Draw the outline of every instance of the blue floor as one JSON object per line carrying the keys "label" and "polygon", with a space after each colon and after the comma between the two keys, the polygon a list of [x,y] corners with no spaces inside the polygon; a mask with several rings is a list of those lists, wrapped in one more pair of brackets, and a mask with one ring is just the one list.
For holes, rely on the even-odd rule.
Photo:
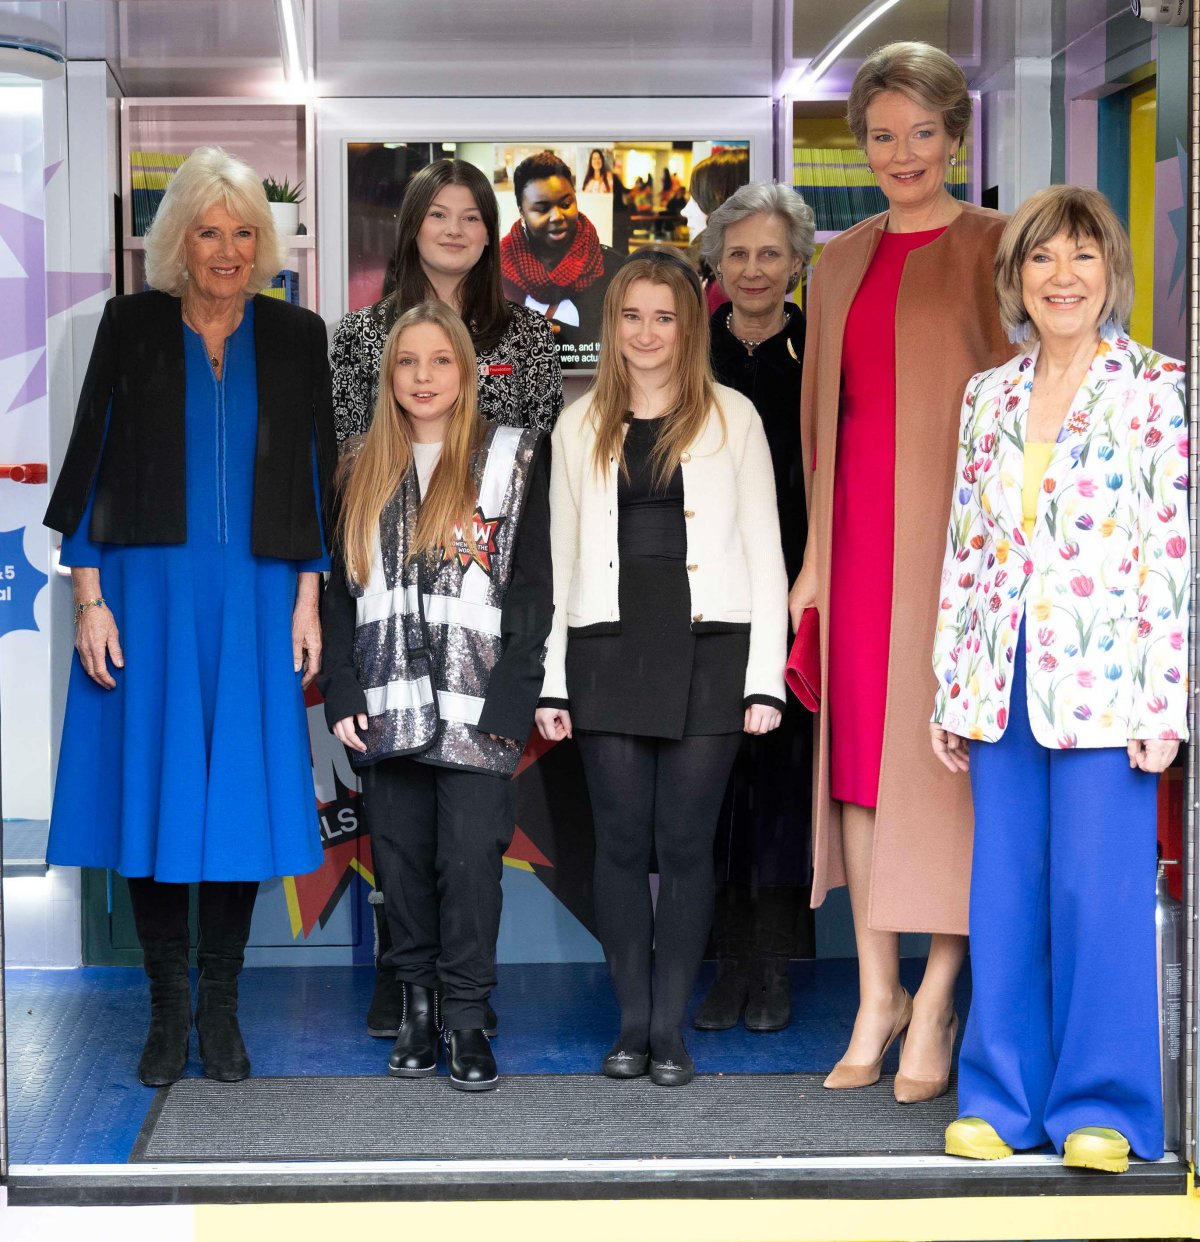
{"label": "blue floor", "polygon": [[[128,968],[88,968],[71,971],[8,970],[5,975],[8,1049],[8,1095],[11,1159],[16,1164],[125,1163],[155,1093],[136,1082],[136,1068],[147,1020],[147,990],[142,971]],[[365,1015],[373,984],[373,967],[262,967],[244,973],[240,1019],[256,1076],[382,1074],[391,1044],[366,1036]],[[493,1001],[501,1019],[494,1047],[502,1073],[583,1073],[596,1071],[617,1032],[617,1015],[604,964],[501,965]],[[792,963],[795,1020],[786,1031],[770,1034],[686,1031],[687,1042],[701,1073],[817,1072],[828,1069],[844,1049],[858,998],[854,960],[840,959]],[[902,974],[910,989],[919,982],[921,962],[905,961]],[[194,1038],[188,1075],[201,1075]],[[697,986],[697,1000],[712,976],[707,965]],[[884,1072],[896,1069],[893,1050]],[[959,1007],[965,1011],[965,984]]]}

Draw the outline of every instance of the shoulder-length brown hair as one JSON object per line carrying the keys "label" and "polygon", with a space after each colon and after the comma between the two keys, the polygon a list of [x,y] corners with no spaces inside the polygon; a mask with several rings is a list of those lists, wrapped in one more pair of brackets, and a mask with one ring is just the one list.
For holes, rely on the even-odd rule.
{"label": "shoulder-length brown hair", "polygon": [[484,351],[495,347],[510,324],[510,313],[501,282],[499,248],[499,214],[495,194],[487,177],[473,165],[460,159],[439,159],[418,172],[409,182],[400,206],[395,247],[389,268],[395,285],[385,298],[385,320],[391,324],[407,309],[436,296],[422,266],[417,245],[419,231],[438,192],[449,185],[464,186],[472,194],[489,238],[482,255],[463,281],[461,293],[461,311],[476,350]]}
{"label": "shoulder-length brown hair", "polygon": [[651,455],[653,486],[665,488],[684,451],[698,439],[714,406],[724,428],[724,416],[717,402],[709,358],[709,320],[699,280],[682,255],[656,253],[635,255],[618,270],[606,293],[603,308],[602,346],[591,396],[590,416],[597,435],[592,464],[598,478],[606,477],[610,459],[615,459],[624,472],[624,423],[630,407],[631,379],[619,346],[619,328],[630,287],[640,279],[669,288],[674,299],[677,328],[672,401]]}
{"label": "shoulder-length brown hair", "polygon": [[426,323],[440,327],[448,338],[459,373],[461,391],[449,417],[443,447],[422,502],[408,559],[452,547],[459,529],[473,548],[472,517],[478,499],[471,471],[471,457],[481,444],[487,424],[478,411],[476,364],[472,341],[461,318],[442,302],[424,301],[404,312],[392,326],[383,349],[376,405],[372,423],[359,445],[344,456],[339,467],[340,503],[336,534],[350,581],[364,587],[370,577],[381,512],[413,465],[413,443],[409,419],[394,396],[392,376],[401,336],[409,326]]}
{"label": "shoulder-length brown hair", "polygon": [[1134,299],[1134,278],[1131,245],[1126,232],[1107,198],[1097,189],[1070,185],[1054,185],[1037,192],[1025,201],[1010,218],[1000,240],[994,261],[995,283],[1001,323],[1015,344],[1027,340],[1036,333],[1024,302],[1022,268],[1034,250],[1063,233],[1074,242],[1093,242],[1104,260],[1106,277],[1106,294],[1097,325],[1098,330],[1108,323],[1123,331],[1127,326]]}

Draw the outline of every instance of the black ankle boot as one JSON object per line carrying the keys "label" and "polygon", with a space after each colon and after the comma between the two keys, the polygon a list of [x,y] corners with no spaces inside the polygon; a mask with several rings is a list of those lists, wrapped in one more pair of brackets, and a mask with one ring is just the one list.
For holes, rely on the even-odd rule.
{"label": "black ankle boot", "polygon": [[251,1071],[251,1065],[242,1037],[237,1018],[238,985],[236,979],[226,980],[206,978],[202,972],[198,987],[196,1018],[200,1054],[206,1076],[216,1081],[235,1082],[247,1078]]}
{"label": "black ankle boot", "polygon": [[371,905],[374,915],[376,942],[374,989],[367,1016],[367,1033],[374,1037],[396,1039],[403,1016],[404,1001],[401,983],[397,980],[395,969],[384,965],[384,956],[391,949],[392,941],[382,902],[382,894],[377,891],[371,895],[372,899]]}
{"label": "black ankle boot", "polygon": [[435,990],[414,984],[400,983],[403,1010],[398,1027],[397,1037],[390,1056],[387,1073],[399,1077],[424,1077],[436,1073],[439,1041],[438,996]]}
{"label": "black ankle boot", "polygon": [[749,891],[745,886],[722,882],[717,892],[713,931],[717,962],[716,974],[711,988],[696,1010],[692,1020],[693,1027],[700,1030],[726,1030],[736,1026],[747,1003],[750,987],[747,965],[752,951],[752,930],[750,918]]}
{"label": "black ankle boot", "polygon": [[152,981],[150,992],[150,1026],[138,1067],[138,1079],[148,1087],[162,1087],[178,1081],[183,1075],[187,1063],[191,1022],[190,983],[185,972],[182,977]]}
{"label": "black ankle boot", "polygon": [[749,1000],[746,1007],[744,1021],[747,1030],[760,1033],[778,1031],[787,1027],[791,1020],[790,984],[787,959],[765,957],[756,961],[752,968]]}
{"label": "black ankle boot", "polygon": [[695,1029],[716,1031],[730,1029],[737,1025],[747,1004],[750,988],[745,962],[740,959],[718,959],[716,974],[712,986],[696,1010],[691,1023]]}
{"label": "black ankle boot", "polygon": [[403,986],[396,978],[394,969],[381,967],[376,970],[374,989],[367,1017],[367,1029],[370,1036],[381,1038],[395,1038],[399,1033],[404,1011]]}
{"label": "black ankle boot", "polygon": [[444,1037],[447,1045],[451,1086],[461,1091],[482,1091],[494,1089],[498,1082],[497,1065],[488,1040],[481,1029],[447,1030]]}
{"label": "black ankle boot", "polygon": [[795,930],[801,890],[790,886],[765,886],[755,893],[754,916],[754,955],[749,968],[750,994],[744,1021],[747,1029],[756,1032],[778,1031],[788,1026],[791,1019],[789,964],[795,942]]}

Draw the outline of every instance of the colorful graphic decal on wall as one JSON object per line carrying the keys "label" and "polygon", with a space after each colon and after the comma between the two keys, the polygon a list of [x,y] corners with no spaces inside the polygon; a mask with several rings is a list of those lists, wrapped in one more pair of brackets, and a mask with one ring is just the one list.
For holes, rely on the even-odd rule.
{"label": "colorful graphic decal on wall", "polygon": [[10,412],[47,395],[46,352],[46,320],[107,289],[111,283],[110,273],[44,272],[44,224],[41,219],[0,202],[0,363],[28,355],[24,380],[0,412]]}
{"label": "colorful graphic decal on wall", "polygon": [[24,549],[25,527],[0,532],[0,636],[16,630],[38,630],[34,614],[34,603],[38,594],[48,580],[46,575],[29,562]]}

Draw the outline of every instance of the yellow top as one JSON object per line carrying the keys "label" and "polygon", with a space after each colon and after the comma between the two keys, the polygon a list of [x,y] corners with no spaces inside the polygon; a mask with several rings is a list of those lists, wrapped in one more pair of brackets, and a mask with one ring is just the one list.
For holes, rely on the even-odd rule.
{"label": "yellow top", "polygon": [[1022,497],[1023,524],[1027,544],[1031,543],[1037,514],[1037,505],[1043,479],[1046,473],[1055,446],[1054,442],[1026,442],[1024,456],[1024,473]]}

